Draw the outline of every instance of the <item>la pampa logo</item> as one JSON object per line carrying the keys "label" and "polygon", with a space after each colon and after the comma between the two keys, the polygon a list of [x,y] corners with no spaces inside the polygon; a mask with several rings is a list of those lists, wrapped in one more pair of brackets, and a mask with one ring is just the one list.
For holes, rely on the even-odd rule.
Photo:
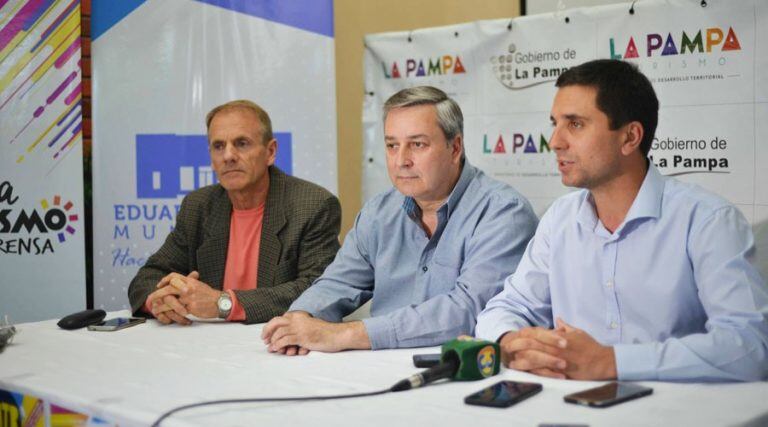
{"label": "la pampa logo", "polygon": [[408,58],[403,61],[381,62],[382,69],[386,79],[412,78],[419,77],[431,77],[451,75],[465,74],[466,70],[460,56],[456,55],[445,55],[423,58]]}
{"label": "la pampa logo", "polygon": [[18,209],[13,206],[19,200],[19,196],[14,195],[14,189],[10,181],[0,182],[0,254],[33,255],[41,255],[55,252],[54,243],[62,244],[67,241],[67,236],[76,234],[74,226],[79,219],[73,203],[58,195],[49,198],[44,198],[39,201],[39,207]]}
{"label": "la pampa logo", "polygon": [[544,135],[540,134],[536,139],[532,133],[516,133],[508,134],[505,142],[505,136],[501,134],[494,138],[489,139],[489,135],[487,133],[483,135],[483,154],[507,154],[508,152],[514,154],[520,153],[527,154],[552,152],[548,141]]}
{"label": "la pampa logo", "polygon": [[[614,38],[609,39],[611,59],[628,59],[646,57],[680,55],[732,51],[741,50],[741,45],[735,31],[730,26],[726,32],[722,28],[712,27],[693,32],[684,30],[680,32],[668,32],[666,37],[658,33],[648,33],[644,38],[640,37],[630,36],[623,51],[623,55],[618,52],[619,46]],[[646,42],[640,45],[641,50],[637,47],[639,42]]]}
{"label": "la pampa logo", "polygon": [[525,49],[521,50],[513,43],[508,45],[507,52],[500,52],[490,57],[491,68],[498,81],[507,88],[514,90],[524,89],[556,80],[558,76],[567,70],[577,57],[577,53],[575,49],[568,47],[562,49],[536,50]]}

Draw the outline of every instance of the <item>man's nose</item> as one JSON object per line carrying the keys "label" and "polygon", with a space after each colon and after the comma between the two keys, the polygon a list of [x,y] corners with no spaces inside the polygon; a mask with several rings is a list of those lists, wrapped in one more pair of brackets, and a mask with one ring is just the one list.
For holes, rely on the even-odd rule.
{"label": "man's nose", "polygon": [[561,135],[561,131],[559,127],[555,126],[552,132],[549,143],[550,147],[556,151],[563,150],[567,145],[564,139]]}
{"label": "man's nose", "polygon": [[235,159],[236,157],[236,151],[233,144],[226,144],[223,150],[223,157],[225,161],[230,161]]}
{"label": "man's nose", "polygon": [[412,166],[411,152],[407,146],[401,146],[398,150],[396,155],[397,167],[408,167]]}

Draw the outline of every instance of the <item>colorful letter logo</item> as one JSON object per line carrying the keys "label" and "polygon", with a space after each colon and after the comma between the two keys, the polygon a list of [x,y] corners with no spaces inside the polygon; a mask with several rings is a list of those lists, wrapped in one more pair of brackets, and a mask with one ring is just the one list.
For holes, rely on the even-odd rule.
{"label": "colorful letter logo", "polygon": [[493,374],[496,358],[496,353],[494,348],[492,345],[488,345],[480,350],[478,353],[477,360],[478,368],[481,374],[485,377],[491,376]]}

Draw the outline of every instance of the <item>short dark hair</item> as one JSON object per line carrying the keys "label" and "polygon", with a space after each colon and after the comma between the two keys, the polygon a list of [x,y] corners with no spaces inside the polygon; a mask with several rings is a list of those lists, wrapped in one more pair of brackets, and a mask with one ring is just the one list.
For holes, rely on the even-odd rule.
{"label": "short dark hair", "polygon": [[646,76],[640,72],[636,65],[624,61],[608,59],[600,59],[587,62],[567,70],[558,77],[555,85],[559,88],[576,85],[592,87],[597,90],[596,101],[598,109],[608,116],[610,129],[615,130],[633,121],[638,121],[643,126],[644,134],[640,146],[641,153],[647,157],[653,140],[658,122],[658,115],[659,103],[652,85]]}

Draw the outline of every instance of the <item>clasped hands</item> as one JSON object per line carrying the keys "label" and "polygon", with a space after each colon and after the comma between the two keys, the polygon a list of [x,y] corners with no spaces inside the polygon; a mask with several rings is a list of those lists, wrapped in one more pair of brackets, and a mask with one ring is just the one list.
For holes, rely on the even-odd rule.
{"label": "clasped hands", "polygon": [[602,380],[615,379],[617,375],[614,351],[612,347],[603,346],[586,332],[570,325],[558,317],[555,330],[538,327],[531,327],[505,333],[500,342],[503,363],[510,368],[552,378],[586,380]]}
{"label": "clasped hands", "polygon": [[188,325],[193,323],[185,317],[189,314],[202,318],[218,318],[218,307],[217,303],[221,292],[198,280],[200,275],[196,270],[186,276],[178,273],[171,273],[162,278],[157,285],[157,289],[147,297],[147,303],[153,315],[163,324],[177,323],[183,325]]}
{"label": "clasped hands", "polygon": [[306,355],[311,350],[326,352],[336,352],[351,349],[370,349],[370,341],[363,323],[359,321],[340,323],[334,323],[312,317],[309,313],[302,311],[289,311],[283,315],[271,319],[263,328],[261,337],[270,352],[292,356],[297,355]]}

